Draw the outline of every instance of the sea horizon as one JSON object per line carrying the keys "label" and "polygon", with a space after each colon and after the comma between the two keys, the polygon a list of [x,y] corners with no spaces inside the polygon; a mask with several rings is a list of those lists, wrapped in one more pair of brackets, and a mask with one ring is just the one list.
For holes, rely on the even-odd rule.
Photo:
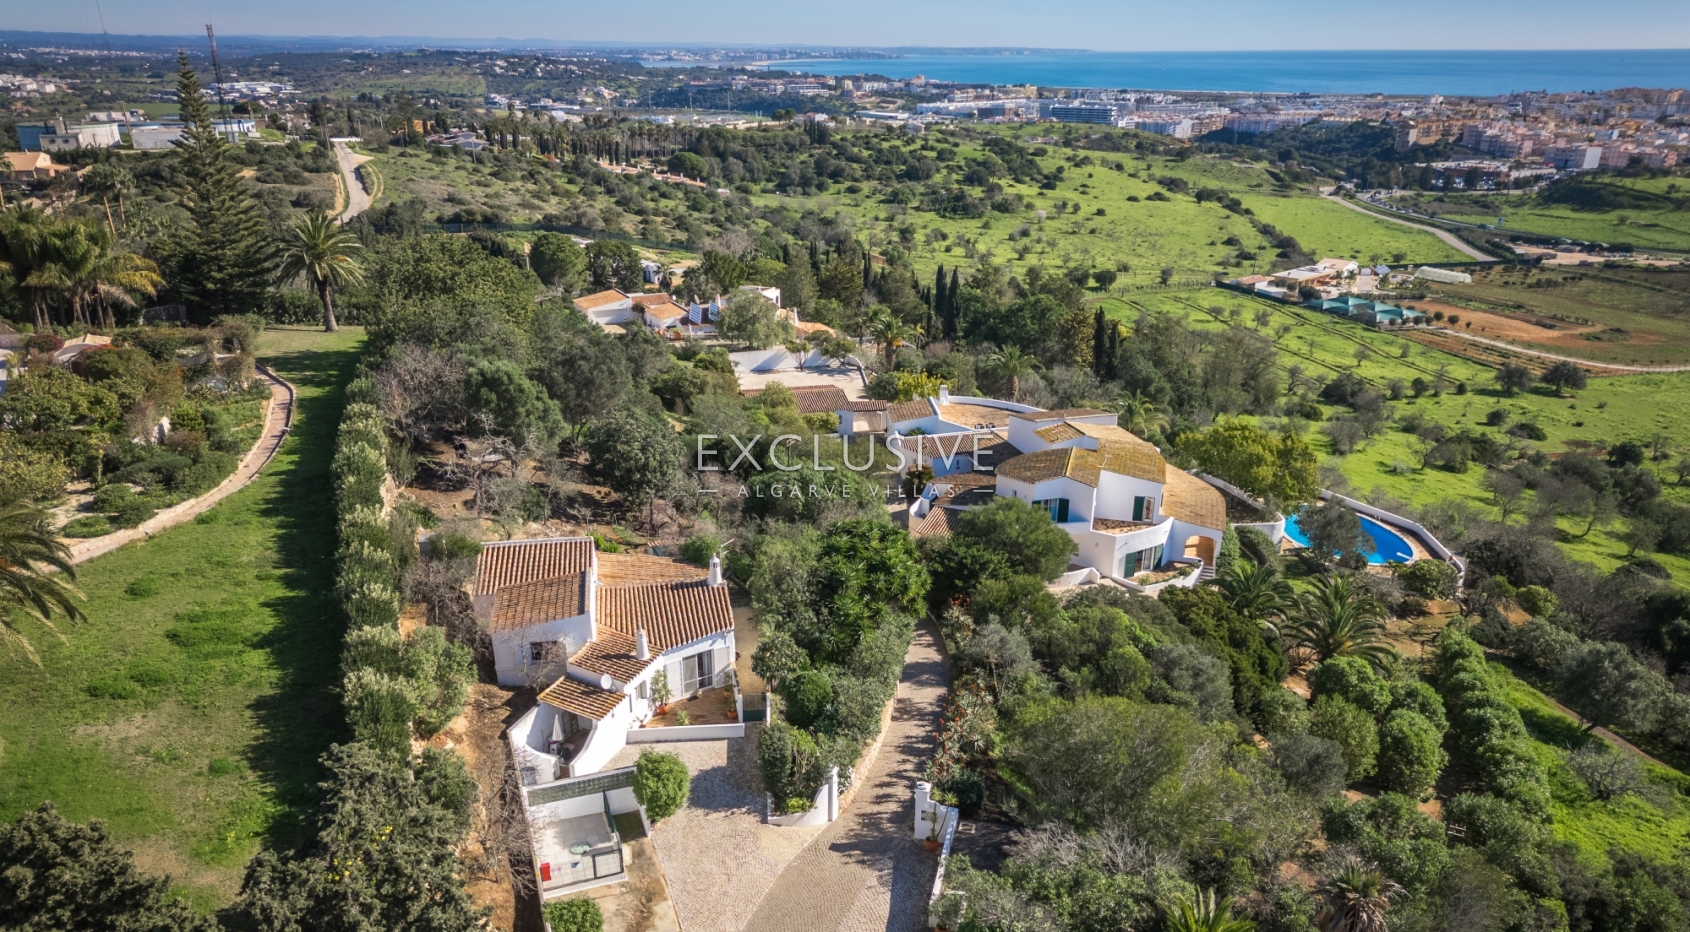
{"label": "sea horizon", "polygon": [[[919,74],[931,80],[978,83],[1219,93],[1354,94],[1484,96],[1530,91],[1577,92],[1633,86],[1657,88],[1690,86],[1690,49],[1649,50],[1389,51],[1359,50],[1211,52],[1004,52],[996,54],[914,54],[896,58],[793,59],[758,63],[768,70],[796,70],[827,75],[868,73],[904,80]],[[680,65],[684,62],[647,62],[651,65]]]}

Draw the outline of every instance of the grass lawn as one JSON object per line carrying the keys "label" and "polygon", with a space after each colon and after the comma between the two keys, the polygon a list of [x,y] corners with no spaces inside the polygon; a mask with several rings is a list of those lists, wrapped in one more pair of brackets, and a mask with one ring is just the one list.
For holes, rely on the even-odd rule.
{"label": "grass lawn", "polygon": [[1610,848],[1634,851],[1660,861],[1671,861],[1680,856],[1682,841],[1690,831],[1690,800],[1677,791],[1686,781],[1678,771],[1649,762],[1643,764],[1645,778],[1673,791],[1660,793],[1655,804],[1631,794],[1605,803],[1592,797],[1565,764],[1567,752],[1602,738],[1584,733],[1576,722],[1558,709],[1550,699],[1499,664],[1492,664],[1493,671],[1504,681],[1507,700],[1518,709],[1534,742],[1534,749],[1548,773],[1554,834],[1558,839],[1576,844],[1591,862],[1606,863]]}
{"label": "grass lawn", "polygon": [[332,591],[334,518],[329,468],[344,386],[356,360],[363,331],[350,327],[337,334],[292,329],[266,333],[259,355],[299,389],[293,434],[259,479],[189,524],[92,561],[78,570],[89,622],[67,631],[68,644],[26,626],[45,668],[18,657],[0,657],[0,819],[9,820],[49,799],[72,820],[103,819],[146,871],[169,874],[196,907],[211,912],[235,898],[245,864],[261,843],[292,844],[313,800],[320,754],[344,733],[344,714],[335,692],[342,629]]}

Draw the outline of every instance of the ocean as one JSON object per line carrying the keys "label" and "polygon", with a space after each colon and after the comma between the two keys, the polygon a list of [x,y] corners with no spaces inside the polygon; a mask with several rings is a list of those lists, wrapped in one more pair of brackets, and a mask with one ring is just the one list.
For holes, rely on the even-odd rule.
{"label": "ocean", "polygon": [[788,68],[819,74],[877,73],[896,79],[922,75],[930,79],[977,83],[1181,91],[1243,91],[1326,94],[1491,95],[1520,91],[1563,92],[1633,87],[1690,87],[1690,49],[1663,50],[1455,51],[1366,51],[1114,52],[968,54],[913,54],[897,59],[775,61],[769,68]]}

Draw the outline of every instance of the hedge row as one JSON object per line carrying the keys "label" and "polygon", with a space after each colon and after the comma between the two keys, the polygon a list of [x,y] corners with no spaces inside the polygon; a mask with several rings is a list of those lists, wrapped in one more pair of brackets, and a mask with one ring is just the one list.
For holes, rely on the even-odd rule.
{"label": "hedge row", "polygon": [[1533,818],[1542,819],[1548,817],[1550,800],[1545,771],[1530,745],[1530,740],[1518,710],[1506,698],[1502,686],[1486,662],[1482,647],[1460,632],[1448,628],[1440,637],[1434,665],[1438,688],[1443,697],[1460,754],[1481,790],[1508,801]]}
{"label": "hedge row", "polygon": [[366,374],[350,382],[332,467],[338,512],[337,593],[350,626],[343,661],[343,692],[355,737],[399,756],[408,755],[413,730],[426,736],[439,730],[460,711],[473,677],[470,650],[447,642],[438,628],[424,628],[410,638],[401,638],[398,625],[405,574],[416,559],[415,526],[404,511],[385,516],[382,489],[387,476],[386,441],[383,418],[374,403],[374,384]]}

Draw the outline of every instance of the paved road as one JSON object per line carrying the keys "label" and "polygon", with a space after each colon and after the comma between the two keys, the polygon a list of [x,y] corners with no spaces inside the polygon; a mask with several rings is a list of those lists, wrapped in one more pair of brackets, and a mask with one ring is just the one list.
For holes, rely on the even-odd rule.
{"label": "paved road", "polygon": [[1690,365],[1658,367],[1643,367],[1599,362],[1582,358],[1559,355],[1523,348],[1511,343],[1477,336],[1447,328],[1435,328],[1441,333],[1523,354],[1551,360],[1572,362],[1589,368],[1637,373],[1665,373],[1690,372]]}
{"label": "paved road", "polygon": [[371,201],[357,174],[358,158],[344,142],[335,141],[333,146],[344,182],[347,195],[347,205],[338,218],[343,224],[371,207]]}
{"label": "paved road", "polygon": [[1478,261],[1495,262],[1496,258],[1474,248],[1446,230],[1376,213],[1336,195],[1322,195],[1326,199],[1342,205],[1348,208],[1383,221],[1394,223],[1432,233],[1445,243]]}
{"label": "paved road", "polygon": [[933,741],[946,683],[945,664],[939,650],[936,631],[923,624],[908,651],[895,702],[893,718],[878,755],[852,803],[782,871],[744,928],[746,932],[913,932],[926,926],[926,909],[938,860],[913,837],[913,785],[932,755]]}

